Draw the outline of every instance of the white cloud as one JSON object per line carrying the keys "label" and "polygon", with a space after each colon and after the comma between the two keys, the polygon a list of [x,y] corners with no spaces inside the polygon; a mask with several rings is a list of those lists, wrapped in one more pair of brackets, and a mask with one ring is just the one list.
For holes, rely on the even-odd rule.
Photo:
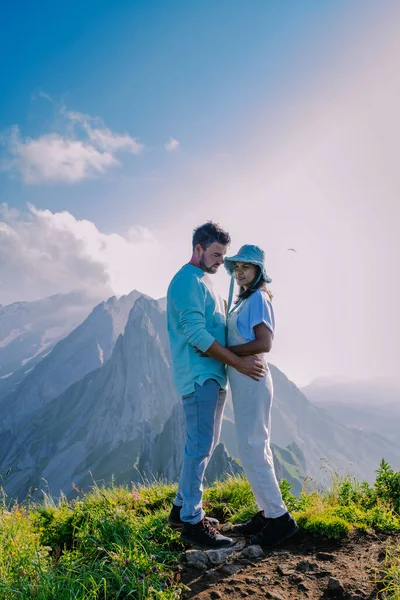
{"label": "white cloud", "polygon": [[56,293],[80,290],[99,298],[105,298],[112,294],[118,295],[128,293],[135,288],[156,297],[163,295],[167,284],[159,268],[161,258],[165,261],[166,252],[148,229],[141,227],[131,227],[125,235],[101,232],[92,221],[79,220],[67,211],[53,213],[49,210],[41,210],[30,204],[27,211],[18,211],[2,204],[0,208],[0,280],[8,285],[0,286],[0,303],[5,304],[18,300],[30,300]]}
{"label": "white cloud", "polygon": [[84,114],[76,112],[69,112],[65,114],[71,122],[80,123],[92,143],[97,147],[104,151],[115,152],[124,150],[137,154],[142,150],[143,146],[137,139],[133,138],[128,134],[121,134],[113,133],[109,128],[98,128],[92,127],[91,123],[97,122],[99,120]]}
{"label": "white cloud", "polygon": [[6,144],[9,158],[3,160],[1,166],[2,170],[19,172],[24,182],[28,184],[37,184],[48,182],[76,183],[82,180],[103,174],[108,168],[119,163],[115,153],[124,151],[138,154],[143,147],[137,140],[126,133],[118,134],[105,127],[96,127],[91,124],[100,121],[79,113],[67,112],[62,108],[61,113],[68,121],[67,131],[62,133],[56,132],[42,135],[36,138],[22,138],[18,126],[14,126],[7,136],[3,136],[3,140]]}
{"label": "white cloud", "polygon": [[169,140],[164,146],[167,152],[170,152],[176,150],[180,147],[180,141],[172,137],[171,136]]}
{"label": "white cloud", "polygon": [[9,138],[9,151],[13,158],[3,163],[2,169],[7,170],[17,169],[26,184],[36,184],[46,182],[58,182],[75,183],[89,177],[103,173],[109,167],[118,162],[111,152],[101,152],[92,145],[80,140],[69,138],[56,133],[44,135],[34,139],[30,138],[22,139],[18,127],[14,127]]}

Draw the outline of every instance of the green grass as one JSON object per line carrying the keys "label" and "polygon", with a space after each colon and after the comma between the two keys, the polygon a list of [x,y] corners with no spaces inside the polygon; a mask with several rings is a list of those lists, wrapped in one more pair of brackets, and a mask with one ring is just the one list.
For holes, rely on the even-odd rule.
{"label": "green grass", "polygon": [[392,547],[387,551],[385,559],[379,573],[377,575],[377,580],[379,584],[380,591],[385,593],[388,600],[399,600],[400,596],[400,542],[398,544]]}
{"label": "green grass", "polygon": [[[90,492],[80,494],[72,502],[63,497],[56,501],[44,493],[42,503],[27,502],[23,505],[7,503],[4,493],[0,505],[0,600],[33,599],[43,600],[136,599],[179,599],[184,588],[174,567],[180,559],[183,548],[179,541],[179,534],[166,527],[166,520],[177,486],[156,483],[146,486],[118,486],[113,483],[108,487],[93,486]],[[318,537],[339,539],[356,530],[390,533],[400,532],[400,474],[394,471],[382,460],[374,485],[333,475],[330,487],[323,490],[306,492],[307,481],[301,496],[294,496],[288,483],[282,480],[281,487],[285,501],[303,530]],[[255,513],[257,508],[247,480],[243,477],[232,477],[205,489],[204,502],[207,512],[223,521],[240,522]],[[389,553],[382,572],[382,582],[391,598],[400,598],[400,552],[398,548]]]}

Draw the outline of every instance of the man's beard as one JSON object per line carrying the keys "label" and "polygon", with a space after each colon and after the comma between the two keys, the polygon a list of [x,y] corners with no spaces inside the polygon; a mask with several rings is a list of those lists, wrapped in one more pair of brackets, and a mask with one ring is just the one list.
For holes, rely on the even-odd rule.
{"label": "man's beard", "polygon": [[213,265],[210,267],[208,267],[203,257],[202,257],[199,262],[199,265],[202,270],[210,274],[215,274],[218,269],[219,265]]}

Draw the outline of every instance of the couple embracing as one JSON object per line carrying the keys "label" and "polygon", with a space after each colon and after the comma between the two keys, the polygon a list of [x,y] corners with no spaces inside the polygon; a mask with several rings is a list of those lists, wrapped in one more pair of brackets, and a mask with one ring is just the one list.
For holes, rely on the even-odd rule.
{"label": "couple embracing", "polygon": [[[274,334],[274,315],[271,302],[272,296],[267,286],[271,281],[265,270],[264,253],[258,246],[244,245],[235,256],[225,257],[231,237],[215,223],[209,222],[195,229],[192,242],[193,253],[190,261],[181,268],[171,281],[167,295],[167,316],[174,380],[178,393],[182,398],[186,427],[186,440],[183,464],[177,493],[168,520],[170,526],[182,529],[181,539],[185,542],[206,548],[219,548],[232,545],[233,540],[221,534],[216,528],[218,521],[205,515],[202,505],[203,480],[206,467],[214,449],[219,442],[226,396],[227,378],[230,385],[235,418],[238,453],[241,464],[257,502],[259,511],[250,521],[234,526],[233,532],[251,537],[251,543],[267,547],[276,545],[296,532],[299,528],[284,503],[276,477],[270,444],[271,408],[273,393],[272,381],[266,357],[271,348]],[[232,278],[227,310],[224,302],[213,289],[212,277],[223,263]],[[239,293],[231,306],[234,279],[239,287]]]}

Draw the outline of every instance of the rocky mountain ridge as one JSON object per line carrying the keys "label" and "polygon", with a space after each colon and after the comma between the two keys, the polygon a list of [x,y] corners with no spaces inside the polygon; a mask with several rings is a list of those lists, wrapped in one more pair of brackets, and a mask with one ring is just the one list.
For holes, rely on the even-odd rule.
{"label": "rocky mountain ridge", "polygon": [[0,445],[2,445],[2,437],[10,435],[16,428],[20,427],[38,410],[44,407],[52,400],[65,391],[68,387],[82,378],[88,373],[100,367],[108,361],[114,348],[118,336],[124,332],[130,310],[141,294],[135,290],[128,295],[120,298],[112,297],[106,302],[102,302],[95,307],[84,321],[63,339],[58,342],[54,347],[28,374],[12,393],[0,399],[0,410],[3,415],[0,425]]}
{"label": "rocky mountain ridge", "polygon": [[81,322],[85,319],[92,309],[93,299],[78,292],[68,294],[59,294],[32,302],[18,302],[5,306],[0,306],[0,399],[12,391],[24,378],[54,347],[56,343],[67,335]]}
{"label": "rocky mountain ridge", "polygon": [[[73,493],[73,484],[84,488],[91,485],[92,479],[109,481],[112,475],[120,483],[153,476],[176,481],[182,460],[184,440],[184,426],[182,410],[172,380],[165,312],[157,301],[134,292],[122,300],[112,299],[97,306],[88,318],[55,347],[23,381],[15,395],[9,396],[0,405],[3,417],[0,429],[0,474],[12,469],[5,484],[6,493],[23,497],[31,488],[40,487],[43,479],[47,481],[52,494]],[[330,417],[326,410],[313,405],[299,389],[278,369],[271,364],[271,371],[274,383],[274,398],[272,418],[272,439],[277,468],[281,476],[289,478],[299,491],[305,473],[319,481],[323,480],[324,470],[330,462],[333,470],[352,473],[368,480],[374,479],[374,472],[383,457],[398,469],[400,465],[400,447],[383,436],[347,428]],[[235,459],[235,429],[228,406],[221,439]],[[219,467],[235,472],[237,464],[222,449],[216,458]]]}

